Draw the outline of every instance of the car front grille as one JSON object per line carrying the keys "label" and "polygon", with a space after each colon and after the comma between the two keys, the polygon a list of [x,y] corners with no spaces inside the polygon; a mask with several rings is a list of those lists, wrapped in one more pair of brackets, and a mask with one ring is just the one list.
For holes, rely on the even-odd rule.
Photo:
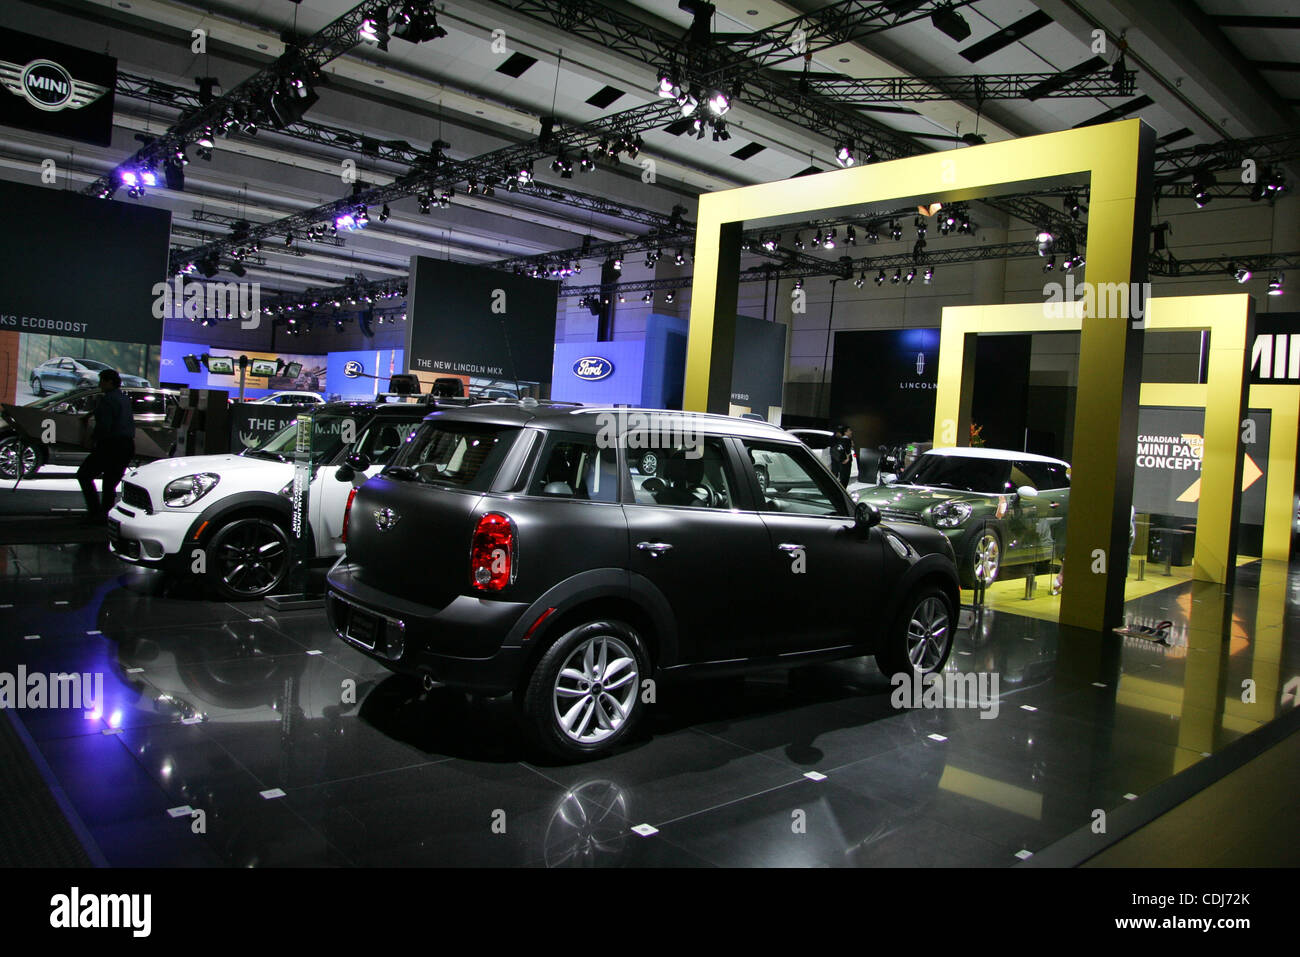
{"label": "car front grille", "polygon": [[921,521],[919,514],[892,508],[881,508],[880,511],[883,519],[891,521],[897,521],[917,523]]}
{"label": "car front grille", "polygon": [[148,491],[142,487],[129,482],[124,482],[122,486],[122,493],[121,502],[125,505],[143,510],[147,514],[152,514],[152,503]]}

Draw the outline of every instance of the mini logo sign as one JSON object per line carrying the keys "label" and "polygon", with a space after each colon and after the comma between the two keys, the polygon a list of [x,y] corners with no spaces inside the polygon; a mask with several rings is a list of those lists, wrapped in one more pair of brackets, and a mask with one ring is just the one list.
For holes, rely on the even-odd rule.
{"label": "mini logo sign", "polygon": [[380,531],[387,531],[394,527],[400,518],[400,514],[390,507],[383,508],[374,510],[373,515],[376,526]]}
{"label": "mini logo sign", "polygon": [[108,92],[107,87],[74,79],[63,66],[49,59],[36,59],[25,65],[0,60],[0,83],[12,93],[23,97],[34,107],[45,112],[59,112],[66,109],[80,109],[98,100]]}
{"label": "mini logo sign", "polygon": [[613,363],[609,360],[601,357],[588,356],[580,358],[574,363],[572,371],[575,376],[581,379],[592,381],[604,379],[613,373],[614,369]]}
{"label": "mini logo sign", "polygon": [[363,367],[362,363],[356,360],[350,360],[345,364],[344,371],[345,377],[354,378],[361,376],[363,373]]}

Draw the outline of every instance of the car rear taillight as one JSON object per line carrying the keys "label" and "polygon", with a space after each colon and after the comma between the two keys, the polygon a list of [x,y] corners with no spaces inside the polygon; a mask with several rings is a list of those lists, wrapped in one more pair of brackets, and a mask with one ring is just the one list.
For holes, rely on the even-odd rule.
{"label": "car rear taillight", "polygon": [[345,508],[343,520],[341,540],[343,544],[347,543],[348,537],[350,514],[350,510],[357,492],[357,486],[350,489]]}
{"label": "car rear taillight", "polygon": [[499,513],[487,513],[479,519],[473,537],[471,547],[470,579],[473,587],[478,591],[495,592],[502,590],[512,579],[514,568],[515,533],[513,524],[508,517]]}

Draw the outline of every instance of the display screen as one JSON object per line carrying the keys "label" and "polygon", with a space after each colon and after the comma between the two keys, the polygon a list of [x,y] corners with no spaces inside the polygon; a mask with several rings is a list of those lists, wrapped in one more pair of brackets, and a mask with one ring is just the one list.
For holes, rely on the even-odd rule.
{"label": "display screen", "polygon": [[233,357],[227,356],[210,356],[208,360],[208,368],[210,373],[222,375],[232,375],[234,372],[234,362]]}
{"label": "display screen", "polygon": [[253,359],[251,363],[251,367],[250,371],[253,376],[271,377],[276,375],[278,363],[274,360],[266,359]]}
{"label": "display screen", "polygon": [[302,362],[291,362],[286,366],[283,374],[285,378],[295,379],[302,373]]}

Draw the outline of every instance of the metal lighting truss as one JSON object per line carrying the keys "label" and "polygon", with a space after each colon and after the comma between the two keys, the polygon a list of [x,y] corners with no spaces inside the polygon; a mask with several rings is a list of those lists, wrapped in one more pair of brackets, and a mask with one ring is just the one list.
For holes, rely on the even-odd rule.
{"label": "metal lighting truss", "polygon": [[141,166],[161,167],[165,160],[192,143],[209,128],[215,128],[226,118],[238,115],[250,118],[262,114],[264,101],[281,81],[291,74],[303,76],[314,75],[322,65],[348,51],[361,42],[359,28],[366,19],[389,22],[393,10],[401,7],[399,0],[364,0],[313,35],[297,43],[287,44],[284,54],[274,62],[210,102],[184,114],[163,133],[143,146],[131,157],[83,189],[84,194],[103,197],[111,196],[117,187],[120,171]]}
{"label": "metal lighting truss", "polygon": [[[300,120],[281,128],[273,128],[268,132],[325,147],[358,152],[363,156],[397,165],[406,170],[429,161],[429,154],[402,140],[381,140],[341,128],[307,120]],[[669,216],[648,209],[589,194],[564,186],[547,185],[530,191],[528,196],[655,228],[669,228]],[[119,73],[116,88],[117,95],[186,110],[198,109],[201,105],[198,91],[134,75]]]}
{"label": "metal lighting truss", "polygon": [[[454,160],[438,156],[386,185],[364,189],[353,195],[293,214],[276,221],[254,225],[246,236],[247,241],[260,240],[270,235],[297,232],[323,222],[331,223],[341,214],[362,206],[372,207],[420,194],[430,194],[472,179],[495,178],[497,188],[512,180],[517,183],[520,171],[529,171],[537,160],[554,156],[559,152],[577,153],[611,141],[631,141],[635,136],[662,125],[679,111],[675,104],[655,102],[634,108],[578,126],[571,127],[556,125],[544,144],[540,138],[504,147],[468,160]],[[235,243],[225,240],[192,250],[187,261],[225,252]],[[185,263],[173,258],[171,268],[175,274]]]}
{"label": "metal lighting truss", "polygon": [[[698,25],[687,32],[686,42],[674,33],[656,28],[600,0],[490,0],[497,4],[561,29],[577,37],[656,68],[673,68],[685,55],[688,61],[694,58],[699,83],[729,84],[732,97],[784,120],[852,145],[864,156],[892,159],[930,151],[908,136],[860,115],[850,103],[802,89],[800,73],[765,68],[839,44],[858,41],[874,33],[930,16],[943,2],[842,0],[763,30],[745,34],[705,34]],[[991,197],[981,201],[1036,226],[1048,226],[1056,236],[1072,236],[1083,227],[1053,208],[1027,197],[1013,207],[1005,197]]]}
{"label": "metal lighting truss", "polygon": [[1137,70],[1125,71],[1117,81],[1107,67],[1091,73],[1074,75],[1060,83],[1060,73],[1044,73],[876,78],[854,78],[833,74],[803,74],[803,81],[810,93],[834,98],[841,104],[860,106],[894,102],[904,103],[953,100],[980,103],[996,99],[1036,99],[1042,96],[1065,98],[1131,96],[1135,90]]}
{"label": "metal lighting truss", "polygon": [[1179,260],[1170,255],[1153,255],[1150,260],[1150,275],[1170,278],[1233,273],[1235,267],[1245,267],[1254,273],[1265,273],[1277,271],[1300,269],[1300,251],[1279,253],[1257,253]]}

